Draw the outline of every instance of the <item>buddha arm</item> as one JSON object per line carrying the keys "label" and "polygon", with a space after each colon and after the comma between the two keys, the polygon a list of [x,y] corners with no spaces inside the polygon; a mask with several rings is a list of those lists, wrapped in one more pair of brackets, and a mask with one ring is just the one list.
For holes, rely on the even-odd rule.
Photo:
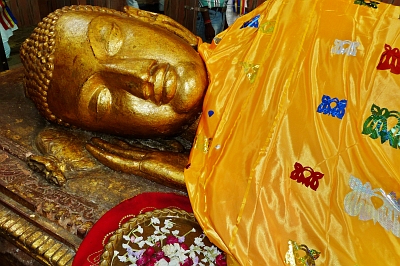
{"label": "buddha arm", "polygon": [[183,171],[188,161],[188,155],[180,153],[174,152],[161,151],[149,149],[138,148],[121,142],[114,144],[105,141],[98,138],[93,138],[92,143],[86,144],[86,149],[100,162],[106,166],[114,170],[143,177],[148,179],[165,185],[183,190],[186,190],[184,179]]}

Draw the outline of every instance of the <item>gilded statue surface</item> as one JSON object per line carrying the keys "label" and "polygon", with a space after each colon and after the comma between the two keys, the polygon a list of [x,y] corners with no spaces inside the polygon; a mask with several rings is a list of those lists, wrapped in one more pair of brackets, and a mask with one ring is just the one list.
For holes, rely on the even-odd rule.
{"label": "gilded statue surface", "polygon": [[[22,44],[20,53],[25,70],[24,84],[26,95],[34,102],[41,115],[51,122],[70,129],[78,128],[88,132],[95,132],[108,135],[102,138],[95,137],[86,142],[71,141],[71,137],[64,136],[66,131],[61,129],[49,129],[39,133],[36,144],[43,156],[34,155],[30,157],[29,163],[32,168],[44,173],[48,180],[59,185],[66,184],[68,172],[83,171],[97,167],[97,160],[115,170],[144,177],[169,186],[185,189],[183,170],[187,162],[188,155],[208,82],[206,70],[203,62],[196,50],[198,38],[182,26],[168,17],[128,7],[123,12],[92,6],[70,6],[56,11],[43,19],[30,37]],[[146,144],[143,139],[153,139],[161,145]],[[122,137],[120,139],[110,138],[109,135]],[[184,141],[177,141],[177,137]]]}

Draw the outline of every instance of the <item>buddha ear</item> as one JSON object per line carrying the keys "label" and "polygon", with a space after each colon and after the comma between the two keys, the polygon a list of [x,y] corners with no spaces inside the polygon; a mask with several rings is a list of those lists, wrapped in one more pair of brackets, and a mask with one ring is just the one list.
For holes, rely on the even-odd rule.
{"label": "buddha ear", "polygon": [[160,27],[172,32],[187,42],[193,47],[197,47],[199,39],[193,33],[183,26],[171,18],[167,16],[134,8],[130,6],[125,6],[124,11],[130,16]]}

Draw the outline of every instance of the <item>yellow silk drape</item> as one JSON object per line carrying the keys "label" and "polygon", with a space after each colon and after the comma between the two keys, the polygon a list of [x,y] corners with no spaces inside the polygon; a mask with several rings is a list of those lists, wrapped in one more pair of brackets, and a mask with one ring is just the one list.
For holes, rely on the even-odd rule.
{"label": "yellow silk drape", "polygon": [[[387,193],[394,191],[400,192],[400,149],[362,133],[364,122],[370,117],[372,104],[393,111],[400,112],[400,75],[387,70],[376,69],[386,44],[400,49],[400,7],[381,3],[375,8],[357,4],[352,0],[306,0],[300,1],[268,0],[252,12],[240,18],[229,28],[218,36],[218,44],[203,44],[199,50],[207,66],[210,82],[204,103],[203,112],[190,158],[190,166],[185,171],[185,179],[195,215],[209,238],[242,265],[283,265],[290,239],[322,252],[315,265],[397,265],[400,257],[400,238],[377,222],[350,215],[345,211],[345,198],[352,190],[349,185],[350,177],[354,176],[363,184],[370,182],[372,190],[380,188]],[[314,190],[290,178],[296,162],[323,174],[318,189]],[[316,112],[323,95],[348,101],[343,118]],[[353,53],[334,53],[336,39],[356,43]],[[240,28],[243,24],[259,14],[258,27]],[[399,122],[394,116],[388,119],[389,129]],[[398,222],[398,211],[394,210],[391,219]],[[376,210],[383,203],[373,199]]]}

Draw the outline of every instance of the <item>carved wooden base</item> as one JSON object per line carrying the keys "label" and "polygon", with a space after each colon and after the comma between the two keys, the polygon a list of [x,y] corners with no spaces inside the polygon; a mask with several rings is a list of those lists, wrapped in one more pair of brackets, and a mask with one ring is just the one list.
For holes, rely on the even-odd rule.
{"label": "carved wooden base", "polygon": [[[97,163],[90,169],[84,170],[80,169],[67,173],[67,179],[65,186],[61,187],[51,184],[42,176],[29,168],[27,162],[27,157],[31,155],[41,155],[36,146],[37,135],[52,126],[43,118],[39,114],[30,100],[24,97],[23,76],[23,69],[14,69],[0,73],[0,228],[0,237],[14,246],[14,250],[19,249],[27,254],[41,265],[71,265],[77,250],[82,240],[95,222],[107,211],[122,201],[144,192],[173,192],[179,194],[186,193],[163,186],[136,176],[115,172]],[[3,255],[0,250],[0,265],[13,265],[11,253]],[[84,135],[80,142],[85,142],[87,137],[92,137],[92,133],[77,130],[77,136]],[[61,127],[55,127],[61,131],[72,131]],[[3,264],[2,257],[7,263]],[[15,260],[13,263],[19,266]]]}

